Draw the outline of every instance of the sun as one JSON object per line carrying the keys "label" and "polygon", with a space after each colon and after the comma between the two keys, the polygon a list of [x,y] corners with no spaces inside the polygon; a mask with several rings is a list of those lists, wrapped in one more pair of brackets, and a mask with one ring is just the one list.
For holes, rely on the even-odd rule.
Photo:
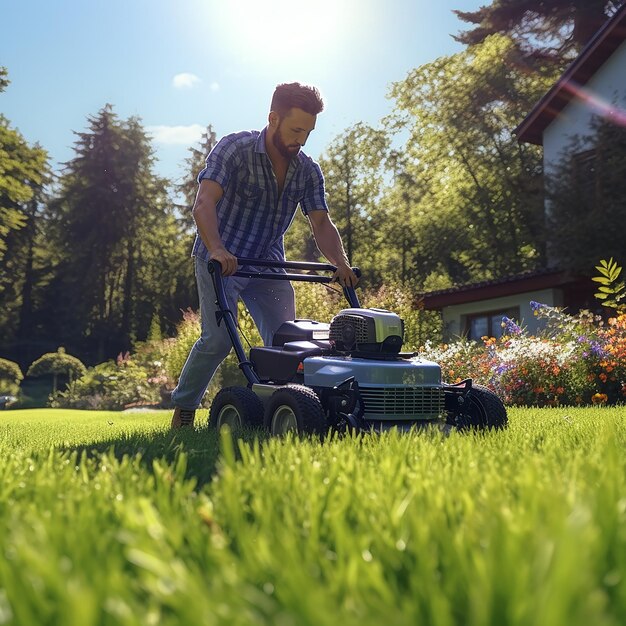
{"label": "sun", "polygon": [[337,54],[342,44],[342,32],[345,26],[348,3],[335,0],[317,0],[317,2],[294,0],[224,0],[215,6],[212,12],[218,22],[215,26],[219,33],[222,45],[228,47],[231,53],[252,64],[279,62],[284,63],[290,59],[310,59],[311,64],[319,63],[322,59],[326,61],[330,55]]}

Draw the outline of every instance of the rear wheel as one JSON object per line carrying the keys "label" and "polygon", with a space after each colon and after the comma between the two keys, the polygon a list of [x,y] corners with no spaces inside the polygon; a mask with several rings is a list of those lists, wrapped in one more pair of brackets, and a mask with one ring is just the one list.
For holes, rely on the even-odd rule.
{"label": "rear wheel", "polygon": [[263,425],[263,404],[253,391],[244,387],[229,387],[221,390],[215,397],[210,409],[208,426],[219,431],[223,425],[228,425],[232,431],[239,430],[246,426],[258,427]]}
{"label": "rear wheel", "polygon": [[297,385],[289,385],[278,389],[273,393],[268,402],[265,414],[265,424],[272,435],[283,435],[289,432],[295,432],[301,434],[314,434],[323,435],[328,429],[324,411],[318,396],[309,388]]}
{"label": "rear wheel", "polygon": [[460,430],[477,429],[502,429],[507,427],[508,421],[506,409],[499,397],[491,390],[481,385],[473,384],[471,389],[465,397],[464,403],[453,413],[449,415],[447,423]]}

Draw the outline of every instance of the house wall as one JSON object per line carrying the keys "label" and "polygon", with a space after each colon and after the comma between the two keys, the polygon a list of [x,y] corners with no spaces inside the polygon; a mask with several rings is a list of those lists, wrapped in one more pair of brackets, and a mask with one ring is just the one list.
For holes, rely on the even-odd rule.
{"label": "house wall", "polygon": [[[601,113],[601,109],[591,102],[575,97],[543,132],[544,160],[544,169],[547,175],[559,161],[573,136],[588,134],[592,117]],[[610,105],[619,104],[623,110],[625,108],[626,94],[626,40],[615,51],[583,88],[585,93],[589,94],[599,102]]]}
{"label": "house wall", "polygon": [[519,307],[520,313],[520,320],[516,320],[531,334],[536,333],[540,327],[541,321],[534,316],[530,305],[531,300],[550,306],[563,307],[563,293],[561,289],[553,288],[539,291],[529,292],[517,295],[478,301],[469,303],[444,307],[442,311],[444,341],[454,340],[463,334],[466,316],[476,314],[509,309],[513,307]]}

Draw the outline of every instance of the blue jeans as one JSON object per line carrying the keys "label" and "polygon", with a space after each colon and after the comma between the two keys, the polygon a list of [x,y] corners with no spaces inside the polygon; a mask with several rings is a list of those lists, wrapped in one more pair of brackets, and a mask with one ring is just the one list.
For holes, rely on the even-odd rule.
{"label": "blue jeans", "polygon": [[[215,292],[209,272],[207,262],[195,257],[194,262],[200,305],[201,327],[201,335],[192,348],[181,373],[178,383],[172,394],[172,400],[175,405],[184,409],[197,409],[216,370],[229,353],[232,346],[226,327],[223,322],[218,328],[215,313],[217,309]],[[243,301],[257,326],[265,345],[271,345],[274,333],[282,323],[295,318],[295,298],[293,289],[289,281],[242,278],[233,276],[224,278],[224,286],[227,298],[227,305],[237,318],[237,302],[239,298]]]}

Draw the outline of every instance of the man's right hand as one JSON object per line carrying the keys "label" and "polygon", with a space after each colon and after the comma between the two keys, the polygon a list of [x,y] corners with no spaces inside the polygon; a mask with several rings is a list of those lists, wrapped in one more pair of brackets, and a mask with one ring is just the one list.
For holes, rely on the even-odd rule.
{"label": "man's right hand", "polygon": [[221,264],[223,276],[229,276],[233,274],[237,271],[238,264],[237,257],[228,252],[225,248],[219,248],[210,253],[210,260],[218,261]]}

